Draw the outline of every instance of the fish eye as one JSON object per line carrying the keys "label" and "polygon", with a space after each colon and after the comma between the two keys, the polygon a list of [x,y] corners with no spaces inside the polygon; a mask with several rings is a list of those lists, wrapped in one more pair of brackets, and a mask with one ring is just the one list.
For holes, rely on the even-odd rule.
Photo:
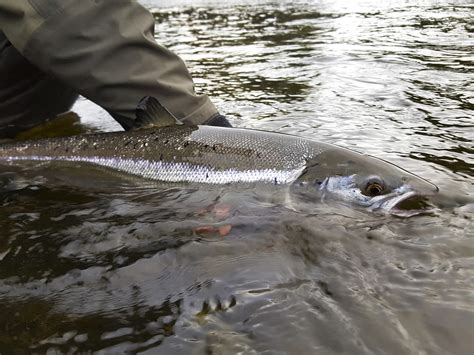
{"label": "fish eye", "polygon": [[379,179],[375,178],[371,178],[368,182],[365,183],[365,187],[362,191],[363,194],[371,197],[380,195],[384,193],[385,187],[383,182]]}

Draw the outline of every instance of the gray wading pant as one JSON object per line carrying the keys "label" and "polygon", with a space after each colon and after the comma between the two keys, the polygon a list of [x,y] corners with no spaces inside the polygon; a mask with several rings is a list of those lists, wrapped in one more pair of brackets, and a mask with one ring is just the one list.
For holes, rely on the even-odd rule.
{"label": "gray wading pant", "polygon": [[155,42],[153,15],[134,0],[0,0],[0,136],[10,136],[24,129],[30,128],[47,118],[68,110],[80,94],[103,107],[126,129],[136,128],[135,110],[140,100],[145,96],[153,96],[176,117],[185,124],[201,124],[216,114],[217,110],[207,96],[195,94],[193,81],[184,63],[178,56]]}

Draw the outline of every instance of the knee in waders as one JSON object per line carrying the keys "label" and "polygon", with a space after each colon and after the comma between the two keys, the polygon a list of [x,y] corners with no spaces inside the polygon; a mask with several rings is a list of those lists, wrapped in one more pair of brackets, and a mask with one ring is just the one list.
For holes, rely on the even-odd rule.
{"label": "knee in waders", "polygon": [[31,128],[60,113],[68,111],[77,98],[77,94],[68,87],[34,66],[15,49],[4,35],[0,31],[0,137],[12,137],[17,133]]}

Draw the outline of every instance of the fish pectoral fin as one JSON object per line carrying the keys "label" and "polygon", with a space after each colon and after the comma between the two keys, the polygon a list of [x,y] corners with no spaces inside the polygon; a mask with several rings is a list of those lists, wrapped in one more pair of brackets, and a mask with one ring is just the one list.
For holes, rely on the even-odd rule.
{"label": "fish pectoral fin", "polygon": [[182,123],[177,120],[156,98],[149,96],[144,96],[140,101],[136,109],[136,126],[140,128],[157,127],[162,127],[176,125],[181,125]]}

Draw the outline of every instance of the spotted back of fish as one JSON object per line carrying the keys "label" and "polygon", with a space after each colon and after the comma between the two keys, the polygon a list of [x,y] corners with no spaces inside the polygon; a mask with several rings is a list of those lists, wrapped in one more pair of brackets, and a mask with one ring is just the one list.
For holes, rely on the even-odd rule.
{"label": "spotted back of fish", "polygon": [[292,183],[304,170],[307,161],[325,149],[326,145],[302,138],[283,134],[243,129],[232,129],[202,126],[172,126],[127,132],[105,133],[30,141],[0,145],[0,161],[61,161],[71,163],[87,163],[146,178],[166,182],[190,182],[216,184],[223,184],[237,182],[259,182],[277,184]]}

